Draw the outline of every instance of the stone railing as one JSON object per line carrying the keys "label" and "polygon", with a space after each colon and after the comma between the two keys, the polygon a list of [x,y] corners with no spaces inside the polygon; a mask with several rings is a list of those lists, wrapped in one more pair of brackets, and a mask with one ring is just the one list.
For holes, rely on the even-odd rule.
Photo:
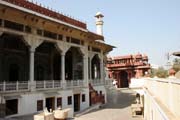
{"label": "stone railing", "polygon": [[66,82],[66,86],[64,87],[69,88],[80,87],[84,87],[85,85],[85,81],[81,80],[67,80]]}
{"label": "stone railing", "polygon": [[36,85],[36,89],[38,90],[39,89],[49,89],[62,88],[62,82],[59,80],[46,80],[42,81],[35,81]]}
{"label": "stone railing", "polygon": [[90,83],[95,86],[102,85],[104,85],[104,81],[103,81],[99,79],[92,79],[94,80],[89,80],[89,84]]}
{"label": "stone railing", "polygon": [[29,82],[27,81],[18,81],[16,82],[0,82],[0,92],[11,92],[24,91],[28,91],[29,89]]}
{"label": "stone railing", "polygon": [[64,84],[61,80],[44,80],[42,81],[35,81],[32,83],[28,82],[30,81],[25,81],[9,82],[0,82],[0,92],[14,92],[29,91],[31,90],[31,86],[35,86],[33,88],[33,90],[41,90],[58,89],[68,89],[80,87],[84,87],[86,86],[86,82],[82,80],[66,80]]}
{"label": "stone railing", "polygon": [[81,80],[66,80],[64,84],[61,80],[45,80],[43,81],[36,81],[36,88],[37,90],[42,89],[46,90],[47,89],[64,89],[68,88],[83,87],[85,85],[85,81]]}

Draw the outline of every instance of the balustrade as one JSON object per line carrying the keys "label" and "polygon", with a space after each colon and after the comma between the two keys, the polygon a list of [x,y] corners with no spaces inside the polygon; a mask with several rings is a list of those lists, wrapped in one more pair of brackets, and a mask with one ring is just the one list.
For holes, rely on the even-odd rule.
{"label": "balustrade", "polygon": [[[38,90],[56,89],[60,89],[64,87],[62,86],[65,86],[64,89],[69,88],[79,87],[83,87],[85,85],[85,81],[81,80],[67,80],[66,83],[62,83],[62,81],[60,80],[45,80],[43,81],[35,81],[35,89]],[[19,81],[15,82],[0,82],[0,92],[12,92],[12,91],[14,92],[29,91],[30,86],[30,82],[26,81]]]}
{"label": "balustrade", "polygon": [[11,91],[9,92],[16,91],[25,91],[29,90],[29,82],[27,81],[18,81],[16,82],[0,82],[0,92],[6,92]]}
{"label": "balustrade", "polygon": [[62,88],[62,81],[58,80],[46,80],[42,81],[36,81],[36,87],[37,91],[39,89],[51,89],[58,88]]}

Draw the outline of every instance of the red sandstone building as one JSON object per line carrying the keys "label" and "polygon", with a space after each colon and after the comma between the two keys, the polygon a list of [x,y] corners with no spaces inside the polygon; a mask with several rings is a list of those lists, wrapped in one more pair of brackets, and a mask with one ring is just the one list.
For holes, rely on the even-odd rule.
{"label": "red sandstone building", "polygon": [[146,72],[148,73],[150,69],[150,64],[148,62],[148,56],[140,54],[138,54],[134,55],[120,56],[108,58],[107,63],[107,65],[109,77],[115,79],[117,82],[117,86],[118,88],[122,87],[129,87],[129,85],[131,78],[138,78],[144,76]]}

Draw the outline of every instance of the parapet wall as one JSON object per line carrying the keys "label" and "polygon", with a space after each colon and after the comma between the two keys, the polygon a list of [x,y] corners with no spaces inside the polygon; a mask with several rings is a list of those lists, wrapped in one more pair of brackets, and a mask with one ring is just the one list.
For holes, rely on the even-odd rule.
{"label": "parapet wall", "polygon": [[144,119],[149,120],[153,119],[154,120],[179,120],[180,118],[180,79],[172,78],[163,79],[157,78],[143,78],[141,79],[132,79],[132,83],[130,87],[133,88],[138,88],[144,91]]}

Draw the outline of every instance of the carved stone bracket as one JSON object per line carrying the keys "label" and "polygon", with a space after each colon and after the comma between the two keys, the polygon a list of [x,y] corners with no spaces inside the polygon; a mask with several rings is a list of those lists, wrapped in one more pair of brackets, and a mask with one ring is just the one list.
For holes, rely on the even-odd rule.
{"label": "carved stone bracket", "polygon": [[31,35],[24,35],[23,37],[26,44],[31,47],[31,48],[35,50],[39,45],[43,43],[44,40],[38,38],[38,37]]}
{"label": "carved stone bracket", "polygon": [[88,52],[87,48],[83,47],[80,47],[80,50],[84,57],[88,58]]}
{"label": "carved stone bracket", "polygon": [[64,42],[59,42],[55,45],[57,45],[58,49],[60,49],[62,53],[61,54],[65,55],[65,53],[69,50],[71,46],[67,44]]}

